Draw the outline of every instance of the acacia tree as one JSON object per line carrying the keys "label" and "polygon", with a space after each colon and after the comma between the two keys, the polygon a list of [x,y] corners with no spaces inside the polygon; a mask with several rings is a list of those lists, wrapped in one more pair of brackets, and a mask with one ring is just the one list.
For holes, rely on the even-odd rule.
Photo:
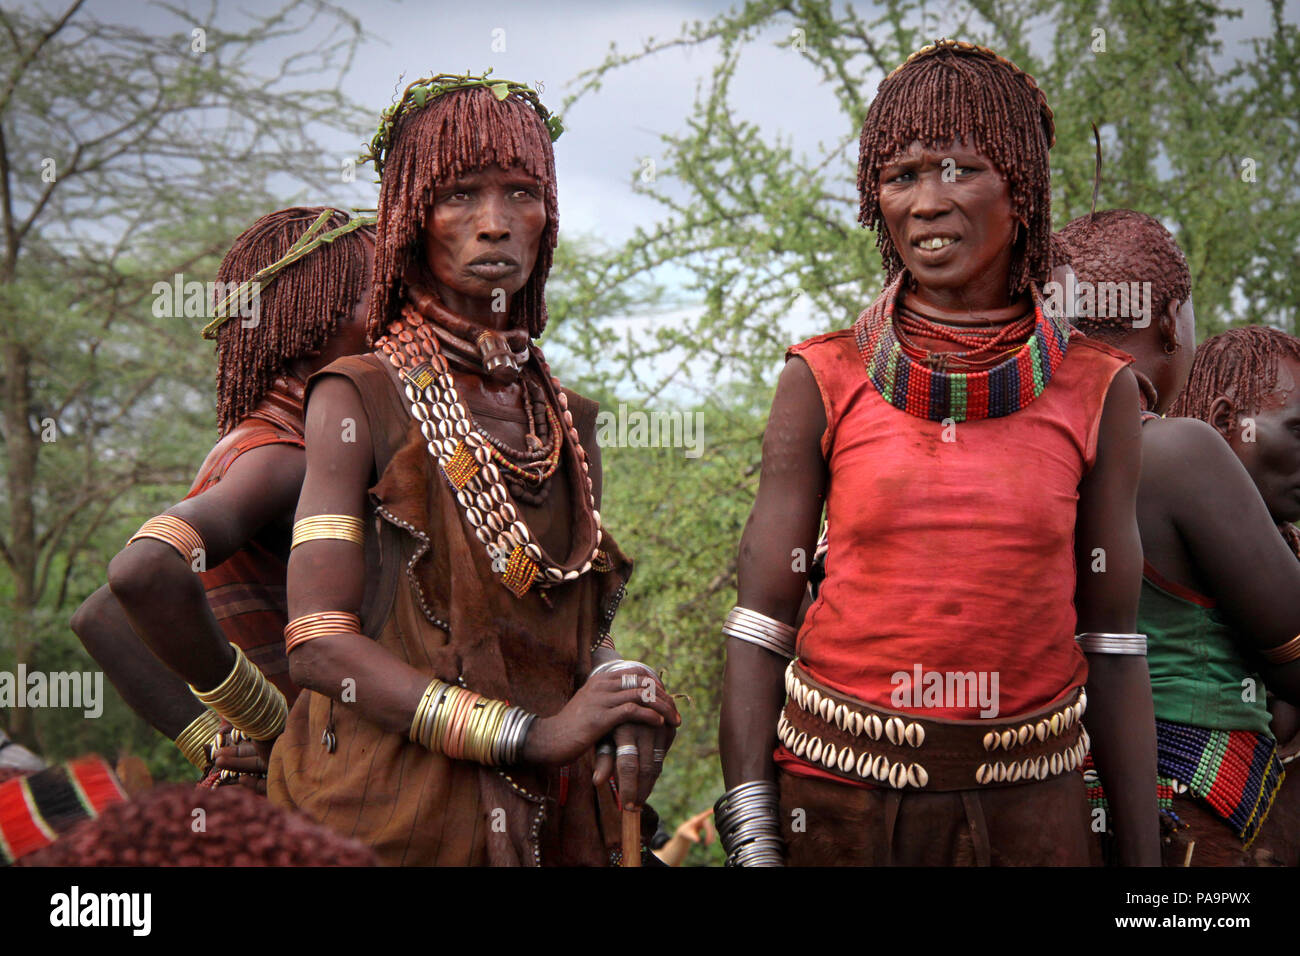
{"label": "acacia tree", "polygon": [[[342,97],[337,84],[363,34],[356,19],[338,7],[292,0],[261,16],[159,7],[158,15],[174,17],[174,32],[162,34],[93,17],[75,0],[60,14],[0,11],[0,355],[4,520],[0,527],[1,593],[6,598],[0,646],[16,662],[35,663],[42,654],[67,657],[67,620],[73,605],[102,580],[104,565],[149,507],[160,507],[192,478],[196,459],[212,436],[212,351],[196,336],[203,317],[175,313],[174,302],[155,294],[155,283],[211,279],[219,252],[254,218],[304,190],[315,203],[350,191],[341,158],[325,154],[318,139],[327,128],[362,133],[366,114]],[[17,707],[7,716],[14,736],[37,744],[33,713]],[[267,53],[282,37],[316,38],[307,51],[275,59]]]}
{"label": "acacia tree", "polygon": [[[735,549],[753,497],[766,409],[785,347],[797,338],[790,319],[802,310],[820,318],[822,330],[849,325],[880,287],[881,275],[873,234],[858,227],[855,175],[859,129],[878,82],[913,50],[943,35],[991,45],[1035,76],[1055,111],[1058,143],[1052,152],[1055,225],[1089,211],[1095,158],[1090,123],[1101,128],[1105,160],[1098,208],[1129,206],[1157,216],[1172,229],[1189,257],[1200,333],[1216,331],[1231,321],[1270,321],[1296,331],[1298,294],[1291,279],[1300,245],[1297,31],[1272,0],[1267,18],[1254,18],[1253,58],[1225,63],[1219,32],[1241,14],[1211,0],[1159,4],[1146,0],[964,0],[946,4],[891,0],[872,18],[829,0],[752,0],[710,20],[685,24],[678,35],[627,53],[614,48],[604,62],[582,74],[566,107],[597,92],[609,74],[683,45],[710,49],[713,67],[681,129],[665,133],[653,183],[634,175],[632,188],[660,204],[663,216],[606,254],[574,259],[557,339],[645,399],[684,379],[725,381],[729,390],[706,390],[699,406],[713,427],[704,457],[693,462],[643,449],[607,450],[606,514],[640,564],[620,619],[620,648],[664,664],[696,701],[653,802],[675,819],[707,806],[721,789],[716,754],[716,719],[723,658],[718,626],[734,598]],[[826,144],[799,142],[738,117],[734,79],[744,56],[758,43],[773,43],[810,66],[843,119],[839,136]],[[637,337],[612,332],[603,300],[616,291],[666,275],[679,275],[696,308]]]}

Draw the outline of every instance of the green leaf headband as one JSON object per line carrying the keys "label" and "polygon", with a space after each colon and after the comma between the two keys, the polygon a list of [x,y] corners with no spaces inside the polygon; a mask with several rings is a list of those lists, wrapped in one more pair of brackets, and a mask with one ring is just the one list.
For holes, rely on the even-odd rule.
{"label": "green leaf headband", "polygon": [[512,94],[520,96],[535,110],[544,123],[553,142],[559,138],[564,128],[559,117],[551,115],[541,102],[537,93],[526,84],[490,78],[492,70],[488,70],[483,76],[448,74],[439,74],[433,77],[416,80],[406,88],[397,103],[382,112],[378,129],[369,145],[359,158],[360,163],[373,162],[376,174],[381,175],[391,149],[393,129],[401,116],[424,107],[438,97],[454,91],[476,88],[488,88],[501,102]]}
{"label": "green leaf headband", "polygon": [[200,331],[204,339],[216,338],[217,329],[233,315],[229,310],[234,303],[247,298],[251,290],[257,292],[264,286],[271,284],[278,273],[288,266],[300,260],[321,246],[358,229],[376,224],[376,216],[354,216],[347,224],[317,235],[336,210],[326,209],[299,238],[282,258],[258,271],[251,279],[241,283],[216,306],[213,313],[215,318]]}

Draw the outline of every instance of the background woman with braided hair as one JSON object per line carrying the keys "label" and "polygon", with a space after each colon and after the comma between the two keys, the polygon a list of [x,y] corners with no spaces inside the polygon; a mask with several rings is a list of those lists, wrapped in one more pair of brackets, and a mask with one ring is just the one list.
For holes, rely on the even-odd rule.
{"label": "background woman with braided hair", "polygon": [[[1300,790],[1293,779],[1281,783],[1280,757],[1294,757],[1295,713],[1283,704],[1270,731],[1264,687],[1289,704],[1300,704],[1300,609],[1286,597],[1300,592],[1296,522],[1300,516],[1300,339],[1266,326],[1248,326],[1221,333],[1198,347],[1186,387],[1170,409],[1174,417],[1147,425],[1140,514],[1147,566],[1142,613],[1171,645],[1159,667],[1153,666],[1161,747],[1161,775],[1179,783],[1171,807],[1183,826],[1173,833],[1164,854],[1171,865],[1297,865],[1300,861]],[[1203,760],[1194,780],[1187,764],[1200,752],[1221,758]],[[1279,754],[1273,734],[1290,746]],[[1259,795],[1254,805],[1236,795]]]}
{"label": "background woman with braided hair", "polygon": [[[1153,865],[1159,861],[1153,723],[1145,659],[1133,633],[1142,555],[1133,510],[1139,460],[1138,389],[1126,356],[1069,331],[1064,318],[1044,309],[1039,287],[1049,276],[1051,111],[1031,78],[991,51],[945,40],[918,52],[882,82],[863,125],[858,182],[862,223],[876,229],[888,286],[851,329],[822,335],[790,349],[765,433],[760,489],[739,549],[739,605],[730,616],[720,744],[727,793],[717,807],[717,825],[732,862],[743,864],[1085,864],[1091,856],[1084,782],[1074,770],[1089,746],[1079,721],[1085,705],[1099,765],[1115,791],[1114,812],[1125,863]],[[827,576],[796,635],[793,626],[807,576],[792,555],[811,553],[825,501],[829,531]]]}
{"label": "background woman with braided hair", "polygon": [[370,330],[376,351],[335,363],[308,383],[307,474],[294,533],[301,542],[289,566],[290,623],[286,631],[291,673],[304,688],[272,757],[269,796],[373,847],[385,864],[603,865],[619,859],[620,813],[608,780],[615,762],[593,750],[607,736],[618,749],[618,793],[626,810],[646,800],[679,720],[673,703],[646,665],[617,660],[608,630],[632,566],[600,525],[601,472],[593,403],[558,385],[533,339],[546,327],[545,288],[558,228],[552,137],[559,129],[528,87],[480,78],[443,75],[414,82],[385,117],[370,152],[381,178]]}
{"label": "background woman with braided hair", "polygon": [[257,310],[217,325],[217,414],[220,439],[206,458],[186,499],[149,523],[108,566],[109,580],[76,611],[71,626],[131,707],[176,744],[212,784],[221,773],[262,790],[270,742],[228,741],[214,754],[214,739],[221,721],[186,685],[209,691],[222,684],[241,657],[252,662],[269,683],[259,687],[269,705],[277,694],[290,701],[296,696],[283,647],[289,529],[305,471],[302,401],[305,379],[340,356],[364,350],[373,236],[363,222],[335,209],[293,207],[263,216],[234,241],[218,271],[219,290],[258,280],[259,291],[235,300]]}

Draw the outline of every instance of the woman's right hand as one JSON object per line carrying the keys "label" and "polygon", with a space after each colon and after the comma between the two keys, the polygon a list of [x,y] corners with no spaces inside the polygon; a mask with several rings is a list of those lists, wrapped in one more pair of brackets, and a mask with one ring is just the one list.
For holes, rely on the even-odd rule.
{"label": "woman's right hand", "polygon": [[523,762],[546,765],[562,765],[570,762],[591,749],[617,726],[628,723],[640,723],[652,727],[662,727],[666,722],[681,723],[671,699],[662,694],[646,695],[639,686],[625,687],[622,680],[623,674],[606,672],[588,680],[557,715],[534,720],[526,738],[523,755]]}

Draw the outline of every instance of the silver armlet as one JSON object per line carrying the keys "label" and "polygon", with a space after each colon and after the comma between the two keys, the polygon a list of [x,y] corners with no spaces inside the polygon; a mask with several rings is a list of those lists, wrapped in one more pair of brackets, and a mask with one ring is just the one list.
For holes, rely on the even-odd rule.
{"label": "silver armlet", "polygon": [[723,635],[753,644],[787,659],[794,659],[797,630],[792,626],[744,607],[736,606],[730,612],[722,628]]}
{"label": "silver armlet", "polygon": [[1087,654],[1105,654],[1147,656],[1147,635],[1132,633],[1127,634],[1096,632],[1089,632],[1075,635],[1080,650]]}

